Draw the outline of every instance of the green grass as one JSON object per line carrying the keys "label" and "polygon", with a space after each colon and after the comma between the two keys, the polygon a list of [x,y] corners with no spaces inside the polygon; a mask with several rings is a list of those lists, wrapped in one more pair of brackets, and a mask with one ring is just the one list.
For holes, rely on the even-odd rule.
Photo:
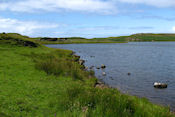
{"label": "green grass", "polygon": [[146,42],[157,41],[175,41],[175,34],[159,34],[145,33],[141,33],[139,34],[135,34],[128,36],[111,37],[103,38],[96,38],[88,39],[79,37],[65,38],[68,40],[60,40],[59,37],[57,41],[40,41],[39,42],[40,38],[34,39],[38,42],[42,44],[65,44],[78,43],[76,44],[83,43],[119,43],[136,42],[143,42],[148,41]]}
{"label": "green grass", "polygon": [[83,70],[83,66],[79,65],[75,56],[73,56],[71,51],[58,49],[51,49],[40,45],[37,47],[25,46],[27,47],[22,46],[21,43],[16,43],[19,41],[12,39],[8,40],[8,44],[6,39],[2,39],[0,45],[0,117],[68,117],[174,117],[174,115],[170,113],[169,108],[157,105],[150,103],[147,99],[126,95],[121,93],[116,89],[105,88],[105,89],[98,88],[94,88],[94,85],[98,79],[94,78],[93,72],[87,72]]}

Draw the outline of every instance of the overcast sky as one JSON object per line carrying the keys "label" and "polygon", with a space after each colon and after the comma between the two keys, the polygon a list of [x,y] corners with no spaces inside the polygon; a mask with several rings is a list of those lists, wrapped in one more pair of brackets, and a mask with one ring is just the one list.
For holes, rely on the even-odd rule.
{"label": "overcast sky", "polygon": [[103,37],[114,36],[127,35],[137,33],[175,33],[175,0],[0,0],[0,32],[14,32],[34,37],[40,36],[61,37],[65,37],[78,36],[91,38],[92,37]]}

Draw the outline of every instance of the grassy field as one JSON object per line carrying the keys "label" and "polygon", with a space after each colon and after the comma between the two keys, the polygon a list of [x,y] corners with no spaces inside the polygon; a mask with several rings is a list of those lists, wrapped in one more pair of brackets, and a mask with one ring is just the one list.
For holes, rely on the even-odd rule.
{"label": "grassy field", "polygon": [[135,42],[156,41],[175,41],[175,34],[158,34],[144,33],[146,34],[142,33],[140,34],[136,34],[128,36],[111,37],[105,38],[96,38],[88,39],[79,37],[63,38],[55,38],[55,40],[51,40],[54,38],[35,38],[36,41],[42,44],[65,44],[78,43],[76,44],[81,43],[120,43]]}
{"label": "grassy field", "polygon": [[146,99],[127,95],[120,93],[117,89],[103,88],[95,88],[94,86],[97,81],[92,71],[84,71],[83,66],[78,64],[78,58],[73,55],[71,51],[58,49],[51,49],[36,43],[32,42],[30,38],[17,35],[13,36],[6,34],[0,34],[0,117],[174,117],[174,115],[170,112],[168,107],[159,106],[151,103]]}

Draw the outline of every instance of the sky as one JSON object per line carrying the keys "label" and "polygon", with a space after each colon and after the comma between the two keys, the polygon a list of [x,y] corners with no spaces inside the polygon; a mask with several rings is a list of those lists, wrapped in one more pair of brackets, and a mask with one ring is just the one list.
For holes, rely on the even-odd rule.
{"label": "sky", "polygon": [[0,32],[18,33],[29,36],[34,37],[84,37],[88,38],[99,37],[105,37],[116,36],[129,35],[137,33],[175,33],[175,0],[0,0]]}

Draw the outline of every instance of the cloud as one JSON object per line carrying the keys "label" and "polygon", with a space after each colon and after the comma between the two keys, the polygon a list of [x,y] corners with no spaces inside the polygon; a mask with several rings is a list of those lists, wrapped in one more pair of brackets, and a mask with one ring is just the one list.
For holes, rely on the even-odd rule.
{"label": "cloud", "polygon": [[[143,4],[156,7],[175,7],[175,0],[0,0],[0,10],[7,10],[15,12],[25,12],[32,13],[44,11],[53,12],[71,12],[73,11],[80,12],[104,14],[115,14],[119,12],[123,9],[119,9],[119,11],[118,10],[117,8],[124,3],[124,4],[126,7],[126,3],[131,4]],[[137,11],[141,11],[143,10],[139,10]]]}
{"label": "cloud", "polygon": [[172,29],[173,32],[175,32],[175,26],[173,26]]}
{"label": "cloud", "polygon": [[175,21],[175,17],[167,17],[154,15],[145,15],[136,17],[138,19],[156,19],[168,21]]}
{"label": "cloud", "polygon": [[36,32],[40,30],[53,28],[57,28],[58,26],[57,24],[43,23],[41,23],[33,21],[20,21],[15,19],[5,18],[0,18],[0,32],[13,32],[27,35],[31,35]]}
{"label": "cloud", "polygon": [[120,28],[121,27],[115,26],[95,26],[91,27],[80,27],[74,30],[78,31],[76,30],[83,31],[81,30],[86,31],[103,31],[112,30],[116,30]]}
{"label": "cloud", "polygon": [[59,12],[62,11],[77,11],[81,12],[98,13],[109,14],[116,13],[117,11],[115,6],[113,2],[112,1],[94,0],[17,0],[19,1],[1,2],[0,3],[0,10],[8,10],[18,12],[28,12],[45,11]]}
{"label": "cloud", "polygon": [[158,7],[174,7],[175,5],[175,0],[111,0],[117,2],[118,1],[126,3],[139,4],[144,4],[153,6]]}
{"label": "cloud", "polygon": [[137,27],[130,27],[127,29],[137,30],[142,29],[143,30],[154,29],[154,27],[144,26],[139,26]]}

